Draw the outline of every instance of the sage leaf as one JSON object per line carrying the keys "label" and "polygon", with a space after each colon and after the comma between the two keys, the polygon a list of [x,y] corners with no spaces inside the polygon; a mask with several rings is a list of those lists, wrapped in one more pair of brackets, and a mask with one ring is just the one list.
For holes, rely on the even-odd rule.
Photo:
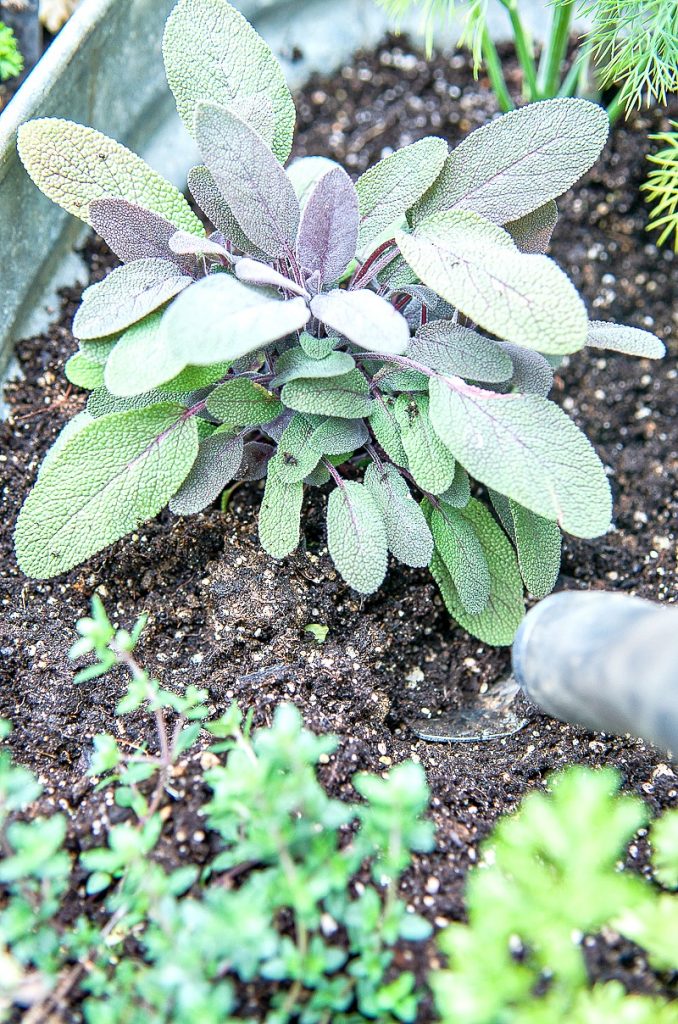
{"label": "sage leaf", "polygon": [[66,571],[125,535],[159,512],[181,485],[197,456],[198,438],[195,418],[186,418],[184,407],[174,403],[163,403],[141,410],[114,414],[97,419],[75,434],[63,447],[47,472],[41,475],[25,502],[18,519],[15,535],[17,559],[23,571],[33,578],[44,579]]}
{"label": "sage leaf", "polygon": [[[177,264],[184,273],[194,277],[198,265],[194,257],[176,254],[170,246],[170,240],[177,232],[176,226],[165,218],[136,204],[123,199],[103,198],[90,203],[90,222],[112,251],[125,263],[147,258],[159,258]],[[201,243],[199,235],[188,232],[180,232],[198,247]]]}
{"label": "sage leaf", "polygon": [[87,410],[83,410],[75,415],[66,423],[45,455],[41,464],[38,470],[38,478],[44,474],[54,463],[56,458],[64,447],[75,435],[94,422],[94,418]]}
{"label": "sage leaf", "polygon": [[172,253],[182,256],[206,256],[210,255],[224,258],[232,263],[232,256],[226,248],[212,237],[206,237],[200,238],[183,231],[176,231],[169,240],[169,247]]}
{"label": "sage leaf", "polygon": [[65,364],[64,371],[69,382],[79,387],[89,390],[93,390],[104,385],[104,368],[102,364],[89,358],[85,352],[79,351],[69,358]]}
{"label": "sage leaf", "polygon": [[369,395],[369,384],[361,372],[356,369],[342,376],[327,378],[293,380],[284,386],[281,395],[282,401],[286,406],[299,412],[340,417],[350,419],[371,415],[373,402]]}
{"label": "sage leaf", "polygon": [[399,423],[395,413],[395,403],[396,399],[390,396],[381,396],[373,404],[369,419],[369,423],[376,439],[390,460],[402,468],[408,468],[408,459],[402,443],[401,431]]}
{"label": "sage leaf", "polygon": [[409,469],[417,483],[422,489],[433,494],[440,494],[448,488],[454,479],[455,459],[450,450],[437,435],[432,425],[429,413],[429,397],[422,395],[410,396],[403,394],[398,397],[395,403],[395,415],[400,427],[402,444],[406,454]]}
{"label": "sage leaf", "polygon": [[395,467],[387,463],[381,465],[371,464],[365,472],[364,483],[377,505],[383,517],[386,530],[388,549],[402,563],[412,567],[422,568],[428,565],[433,553],[433,538],[424,514],[412,495],[406,482]]}
{"label": "sage leaf", "polygon": [[490,383],[495,383],[508,380],[513,372],[513,363],[507,351],[496,342],[470,329],[445,320],[440,320],[422,326],[410,341],[407,352],[408,357],[442,373]]}
{"label": "sage leaf", "polygon": [[200,443],[196,460],[180,488],[169,503],[170,510],[177,515],[188,515],[201,512],[215,501],[229,482],[234,478],[243,459],[244,449],[242,436],[234,433],[227,425],[219,428]]}
{"label": "sage leaf", "polygon": [[506,231],[510,234],[520,251],[529,254],[544,254],[547,250],[558,219],[558,210],[554,200],[549,200],[548,202],[520,218],[507,222],[504,226]]}
{"label": "sage leaf", "polygon": [[413,235],[398,232],[397,241],[406,260],[424,282],[483,328],[506,340],[547,353],[560,355],[578,351],[586,342],[587,317],[583,302],[567,277],[549,257],[522,254],[505,231],[474,213],[466,211],[452,211],[435,215],[418,226]]}
{"label": "sage leaf", "polygon": [[316,468],[322,453],[310,444],[314,428],[304,416],[295,413],[284,429],[279,439],[276,453],[272,458],[269,464],[269,471],[273,471],[282,483],[300,483]]}
{"label": "sage leaf", "polygon": [[360,219],[359,250],[363,253],[370,243],[387,228],[402,221],[406,213],[434,182],[443,168],[448,152],[448,145],[442,138],[428,137],[407,146],[383,159],[360,176],[356,184],[359,199]]}
{"label": "sage leaf", "polygon": [[140,395],[175,377],[186,365],[181,358],[177,358],[172,362],[170,354],[166,352],[160,333],[160,325],[162,318],[162,312],[154,312],[125,331],[111,353],[105,367],[104,380],[107,389],[114,395],[121,397]]}
{"label": "sage leaf", "polygon": [[499,225],[522,217],[562,194],[594,164],[609,134],[609,120],[603,107],[582,99],[561,98],[534,103],[506,114],[472,133],[458,145],[448,157],[440,175],[414,211],[414,224],[438,211],[457,209],[471,210]]}
{"label": "sage leaf", "polygon": [[297,253],[299,261],[305,269],[318,272],[322,283],[327,284],[334,283],[341,276],[355,256],[358,238],[359,224],[358,199],[356,189],[346,172],[340,167],[336,167],[320,177],[307,199],[300,222],[297,241]]}
{"label": "sage leaf", "polygon": [[269,469],[259,514],[259,541],[266,552],[273,558],[283,558],[295,551],[299,543],[300,533],[301,510],[303,499],[303,482],[285,483],[279,477],[269,462]]}
{"label": "sage leaf", "polygon": [[315,296],[310,303],[312,313],[328,327],[364,349],[391,354],[403,354],[409,342],[410,330],[406,320],[387,300],[366,289],[351,291],[336,289],[327,293]]}
{"label": "sage leaf", "polygon": [[[243,284],[229,274],[221,273],[206,277],[189,288],[165,311],[160,328],[164,359],[173,368],[170,377],[175,375],[178,362],[188,365],[201,365],[236,360],[300,329],[307,323],[310,313],[302,298],[282,299],[264,290]],[[157,375],[170,380],[159,356]]]}
{"label": "sage leaf", "polygon": [[533,513],[511,499],[509,505],[513,523],[516,547],[520,571],[528,592],[536,598],[540,599],[547,596],[554,588],[560,571],[562,536],[557,524]]}
{"label": "sage leaf", "polygon": [[509,383],[511,389],[518,392],[538,394],[544,397],[548,396],[553,386],[554,374],[553,368],[545,358],[538,352],[505,342],[499,342],[500,347],[509,355],[513,365],[513,371]]}
{"label": "sage leaf", "polygon": [[256,481],[266,478],[268,464],[275,452],[272,446],[263,442],[251,441],[244,445],[242,461],[235,474],[236,479],[246,481]]}
{"label": "sage leaf", "polygon": [[470,497],[470,483],[468,475],[458,460],[455,464],[455,471],[453,480],[449,487],[437,497],[443,503],[454,508],[463,508],[468,504]]}
{"label": "sage leaf", "polygon": [[388,549],[386,528],[383,516],[375,500],[364,485],[354,481],[344,481],[342,486],[332,491],[328,499],[327,518],[328,549],[335,566],[348,585],[362,594],[370,594],[377,590],[385,578],[388,561]]}
{"label": "sage leaf", "polygon": [[276,288],[310,299],[309,293],[302,287],[267,264],[247,257],[236,260],[234,267],[235,276],[242,282],[261,286]]}
{"label": "sage leaf", "polygon": [[57,118],[43,118],[25,123],[18,129],[18,147],[20,158],[33,181],[46,196],[68,212],[89,224],[90,203],[104,197],[125,199],[165,218],[177,227],[199,235],[204,234],[204,230],[182,193],[128,149],[94,129]]}
{"label": "sage leaf", "polygon": [[317,338],[306,332],[302,332],[299,339],[299,343],[304,352],[312,359],[317,360],[322,360],[334,350],[340,339],[335,336],[329,336],[322,338]]}
{"label": "sage leaf", "polygon": [[270,102],[274,113],[275,127],[272,148],[279,160],[284,163],[290,153],[296,115],[294,105],[281,68],[269,47],[238,10],[224,0],[180,0],[168,18],[163,43],[163,52],[168,81],[176,100],[178,110],[189,132],[195,133],[195,116],[197,105],[207,99],[217,104],[239,106],[240,110],[247,112],[246,102],[261,97]]}
{"label": "sage leaf", "polygon": [[279,163],[258,134],[230,111],[212,104],[199,103],[196,114],[196,136],[204,162],[242,230],[250,240],[271,258],[293,255],[300,214],[299,204],[292,186]]}
{"label": "sage leaf", "polygon": [[205,166],[199,165],[190,170],[188,176],[188,188],[196,202],[214,227],[240,251],[258,259],[266,259],[266,254],[245,235],[228,204],[222,195],[214,178]]}
{"label": "sage leaf", "polygon": [[104,387],[95,390],[89,397],[86,408],[88,413],[96,419],[115,413],[141,410],[157,404],[169,402],[180,404],[184,408],[188,408],[191,403],[191,395],[170,393],[156,389],[139,395],[128,397],[119,397],[112,394]]}
{"label": "sage leaf", "polygon": [[285,170],[292,184],[303,212],[310,195],[321,178],[331,171],[340,168],[340,164],[329,158],[318,156],[308,156],[293,160]]}
{"label": "sage leaf", "polygon": [[490,573],[490,593],[488,601],[482,611],[476,614],[468,612],[461,600],[448,569],[439,553],[435,552],[431,561],[430,570],[439,587],[445,604],[450,614],[464,629],[485,643],[498,646],[510,646],[524,614],[523,587],[514,550],[487,508],[480,502],[472,498],[460,514],[467,520],[481,544]]}
{"label": "sage leaf", "polygon": [[352,356],[348,353],[340,351],[331,351],[323,358],[311,358],[300,346],[284,351],[275,364],[275,376],[271,383],[271,387],[278,387],[291,380],[303,378],[310,378],[333,377],[345,375],[355,367],[355,362]]}
{"label": "sage leaf", "polygon": [[442,505],[432,511],[431,526],[436,549],[449,573],[459,599],[467,612],[471,614],[479,614],[488,603],[491,587],[490,571],[483,547],[471,521],[461,510]]}
{"label": "sage leaf", "polygon": [[369,432],[362,419],[344,419],[335,417],[321,418],[319,423],[314,422],[315,416],[311,421],[314,429],[309,442],[312,448],[324,455],[340,455],[344,453],[351,452],[361,447],[369,440]]}
{"label": "sage leaf", "polygon": [[558,406],[538,395],[501,395],[466,384],[458,378],[435,378],[430,383],[430,415],[436,433],[473,478],[518,502],[537,514],[558,522],[562,529],[576,536],[589,538],[603,535],[609,529],[611,512],[610,490],[604,468],[587,438]]}
{"label": "sage leaf", "polygon": [[654,359],[663,357],[666,352],[665,346],[656,336],[645,330],[602,321],[590,321],[588,329],[587,346],[596,348],[605,349],[639,357]]}
{"label": "sage leaf", "polygon": [[179,267],[163,259],[151,258],[139,260],[116,268],[100,282],[89,287],[84,291],[81,304],[73,321],[73,333],[76,338],[84,340],[100,338],[126,329],[157,309],[192,283],[192,278],[184,274]]}
{"label": "sage leaf", "polygon": [[263,386],[246,378],[241,377],[224,382],[211,393],[206,401],[207,408],[210,414],[222,422],[240,426],[265,424],[273,420],[285,410],[281,401]]}

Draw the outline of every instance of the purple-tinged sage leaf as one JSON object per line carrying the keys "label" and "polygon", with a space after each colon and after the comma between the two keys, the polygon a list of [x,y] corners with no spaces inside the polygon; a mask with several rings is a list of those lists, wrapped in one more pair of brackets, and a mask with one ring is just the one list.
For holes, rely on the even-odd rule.
{"label": "purple-tinged sage leaf", "polygon": [[317,296],[311,301],[311,312],[326,326],[347,338],[351,342],[369,351],[375,351],[391,354],[401,354],[405,352],[410,338],[410,330],[406,320],[387,300],[366,289],[351,291],[337,289]]}
{"label": "purple-tinged sage leaf", "polygon": [[256,258],[266,258],[266,254],[249,239],[244,234],[230,208],[223,197],[212,175],[206,167],[199,165],[190,170],[188,176],[188,188],[196,202],[214,227],[240,251]]}
{"label": "purple-tinged sage leaf", "polygon": [[337,280],[355,257],[359,228],[358,196],[352,181],[341,167],[337,167],[325,174],[319,179],[309,196],[302,215],[297,240],[297,253],[299,261],[305,269],[318,272],[323,283],[330,284]]}
{"label": "purple-tinged sage leaf", "polygon": [[272,445],[252,440],[244,445],[243,457],[235,475],[236,480],[249,481],[256,481],[266,478],[268,463],[273,456],[275,451]]}
{"label": "purple-tinged sage leaf", "polygon": [[243,453],[243,438],[229,427],[220,427],[212,434],[200,442],[197,457],[188,475],[179,489],[169,502],[169,508],[175,515],[188,515],[198,513],[213,503],[228,483],[233,479],[242,461]]}
{"label": "purple-tinged sage leaf", "polygon": [[[92,226],[124,264],[146,258],[157,258],[167,260],[179,266],[184,273],[194,276],[197,267],[195,258],[183,258],[170,247],[169,241],[177,232],[176,226],[160,215],[124,199],[107,197],[90,202],[89,215]],[[199,246],[201,240],[196,234],[182,231],[184,235]]]}

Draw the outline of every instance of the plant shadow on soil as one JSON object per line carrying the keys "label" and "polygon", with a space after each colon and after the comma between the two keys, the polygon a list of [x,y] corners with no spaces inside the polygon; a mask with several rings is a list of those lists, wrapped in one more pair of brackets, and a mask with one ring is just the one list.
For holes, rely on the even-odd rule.
{"label": "plant shadow on soil", "polygon": [[[124,686],[122,676],[75,687],[67,652],[93,592],[99,592],[115,622],[129,626],[143,610],[151,614],[140,657],[171,688],[193,683],[208,688],[217,715],[235,698],[265,724],[281,699],[296,702],[310,728],[339,734],[339,748],[322,769],[323,781],[335,796],[354,797],[350,780],[356,770],[381,771],[409,756],[421,760],[429,779],[438,842],[433,854],[420,856],[406,877],[403,898],[440,926],[463,915],[463,881],[491,824],[551,771],[573,762],[617,765],[628,788],[644,797],[654,811],[676,804],[678,779],[662,754],[637,741],[589,735],[527,710],[528,725],[514,737],[488,743],[432,744],[417,740],[406,723],[428,709],[432,715],[454,707],[508,673],[509,652],[489,648],[451,625],[430,575],[394,564],[381,592],[365,600],[349,590],[333,570],[323,541],[323,498],[315,491],[304,506],[306,544],[295,556],[276,564],[257,546],[258,484],[236,489],[226,515],[216,508],[184,521],[166,513],[68,575],[47,583],[25,580],[15,565],[11,536],[16,515],[44,453],[66,420],[85,405],[86,394],[68,386],[62,366],[76,346],[69,328],[81,290],[66,291],[59,320],[45,337],[22,342],[18,354],[24,377],[6,387],[12,417],[0,426],[4,483],[0,500],[0,525],[4,573],[0,630],[0,715],[14,721],[14,754],[46,782],[41,813],[57,808],[69,816],[69,848],[74,854],[99,842],[108,825],[124,815],[86,776],[93,734],[111,730],[131,745],[153,736],[145,718],[115,719],[114,708]],[[644,230],[648,215],[638,189],[646,173],[647,133],[667,126],[654,111],[616,129],[597,167],[563,199],[551,253],[584,294],[591,316],[653,329],[667,344],[670,352],[660,364],[586,350],[570,358],[556,375],[554,397],[585,430],[610,468],[617,528],[603,539],[587,542],[566,538],[560,587],[606,588],[666,601],[675,600],[678,442],[675,298],[678,260],[670,249],[657,250]],[[297,98],[299,121],[295,155],[327,154],[356,174],[388,152],[433,132],[455,142],[497,112],[485,78],[474,81],[469,60],[463,54],[426,61],[402,39],[388,39],[373,53],[360,55],[330,80],[315,78]],[[199,751],[178,765],[160,856],[168,864],[205,861],[213,842],[195,808],[204,794]],[[587,952],[594,977],[621,979],[632,991],[655,992],[663,987],[634,946],[609,936],[591,941]],[[115,262],[95,239],[86,248],[94,281]],[[404,950],[401,959],[421,972],[437,958],[431,943],[425,951]],[[65,920],[75,918],[90,902],[74,889],[64,910]],[[321,646],[303,628],[313,622],[330,627]],[[630,863],[645,867],[648,854],[641,840]],[[510,81],[517,88],[518,69],[509,62]]]}

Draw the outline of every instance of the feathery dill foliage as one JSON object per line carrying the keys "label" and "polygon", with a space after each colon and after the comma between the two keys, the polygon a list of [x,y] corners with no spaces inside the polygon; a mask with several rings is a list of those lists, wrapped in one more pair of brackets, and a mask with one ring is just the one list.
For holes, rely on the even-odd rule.
{"label": "feathery dill foliage", "polygon": [[17,76],[22,72],[24,65],[23,57],[19,50],[13,30],[5,24],[0,21],[0,81],[4,82],[12,78]]}
{"label": "feathery dill foliage", "polygon": [[659,230],[658,244],[662,244],[674,234],[674,249],[678,252],[678,122],[671,121],[671,131],[651,135],[650,139],[656,142],[665,144],[664,148],[648,156],[648,160],[654,167],[649,173],[647,180],[641,187],[646,194],[647,201],[653,205],[647,230]]}
{"label": "feathery dill foliage", "polygon": [[[563,98],[526,106],[476,131],[452,152],[443,138],[426,137],[381,160],[354,183],[342,167],[327,158],[308,157],[285,166],[292,144],[296,112],[281,69],[265,42],[226,0],[180,0],[168,21],[164,44],[166,72],[184,122],[197,141],[203,162],[189,172],[188,188],[216,230],[209,237],[182,194],[128,150],[91,128],[52,118],[28,122],[19,132],[19,153],[31,177],[46,195],[95,228],[123,263],[85,293],[72,327],[81,349],[65,365],[69,380],[92,391],[86,409],[69,423],[48,454],[17,522],[16,551],[22,570],[39,579],[65,572],[168,507],[179,516],[209,507],[233,480],[266,481],[259,514],[259,541],[272,558],[285,558],[299,547],[304,493],[311,487],[327,493],[327,540],[330,557],[346,582],[362,594],[374,593],[385,579],[390,555],[412,568],[429,566],[453,619],[487,643],[510,644],[524,612],[524,586],[537,597],[549,593],[559,573],[561,529],[580,537],[598,537],[610,527],[611,499],[605,470],[586,437],[549,397],[554,375],[549,359],[591,346],[657,358],[663,344],[645,331],[592,321],[569,279],[545,254],[558,216],[555,202],[597,159],[610,127],[604,110],[586,100]],[[473,497],[471,479],[486,485],[489,502]]]}

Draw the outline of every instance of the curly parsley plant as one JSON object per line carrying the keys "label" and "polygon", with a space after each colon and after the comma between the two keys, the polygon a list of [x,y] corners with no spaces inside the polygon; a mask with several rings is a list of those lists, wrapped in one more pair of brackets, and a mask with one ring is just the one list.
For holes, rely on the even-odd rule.
{"label": "curly parsley plant", "polygon": [[[507,115],[474,133],[451,153],[443,138],[426,137],[378,162],[354,183],[340,166],[325,158],[304,158],[284,167],[292,145],[295,110],[281,70],[266,44],[227,0],[180,0],[169,19],[163,44],[167,75],[182,118],[198,143],[204,162],[189,173],[190,193],[216,229],[209,236],[181,194],[126,148],[87,127],[56,119],[30,121],[20,129],[19,152],[28,172],[46,195],[94,227],[123,262],[102,281],[86,290],[72,327],[81,349],[66,365],[68,379],[93,390],[87,408],[70,422],[49,453],[18,520],[15,549],[23,571],[39,579],[62,573],[133,530],[166,506],[182,516],[210,506],[232,479],[266,480],[259,518],[260,543],[275,559],[298,548],[304,489],[332,484],[326,508],[329,552],[346,583],[365,595],[377,590],[386,575],[389,553],[412,567],[430,566],[452,616],[487,643],[509,644],[523,613],[523,583],[535,596],[548,593],[558,574],[561,528],[578,537],[597,537],[610,527],[611,501],[605,470],[589,442],[548,395],[552,382],[551,360],[590,346],[654,357],[664,352],[661,342],[644,331],[588,321],[583,303],[565,274],[544,254],[558,215],[554,201],[596,160],[608,133],[606,112],[592,103],[570,98],[538,103]],[[494,509],[471,495],[470,478],[485,485]]]}

